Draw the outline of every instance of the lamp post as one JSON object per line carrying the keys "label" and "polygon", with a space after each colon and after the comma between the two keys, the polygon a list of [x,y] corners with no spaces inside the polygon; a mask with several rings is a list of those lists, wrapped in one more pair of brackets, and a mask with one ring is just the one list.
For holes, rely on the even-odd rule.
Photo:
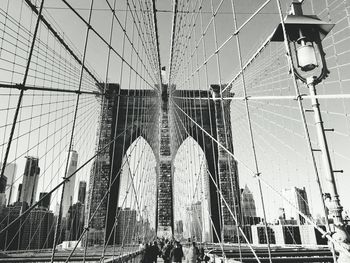
{"label": "lamp post", "polygon": [[[350,260],[350,238],[344,227],[344,221],[342,217],[342,213],[343,209],[340,203],[334,176],[334,172],[330,156],[318,100],[316,97],[316,85],[328,76],[328,71],[325,58],[325,54],[322,47],[322,41],[335,25],[333,24],[324,22],[314,15],[304,15],[301,7],[302,3],[293,1],[290,14],[286,16],[283,23],[279,24],[272,36],[271,41],[284,41],[284,35],[287,36],[294,75],[301,81],[307,85],[311,96],[312,111],[313,111],[319,146],[322,153],[322,160],[324,171],[324,176],[327,183],[327,189],[329,194],[325,195],[328,210],[333,219],[335,230],[332,237],[342,244],[343,249],[349,250],[345,254],[346,260]],[[284,23],[285,33],[283,27]]]}

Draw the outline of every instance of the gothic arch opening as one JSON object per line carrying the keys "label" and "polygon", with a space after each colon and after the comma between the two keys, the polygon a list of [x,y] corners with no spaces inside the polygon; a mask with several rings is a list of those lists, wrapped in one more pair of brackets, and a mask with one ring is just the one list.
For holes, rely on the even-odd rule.
{"label": "gothic arch opening", "polygon": [[175,237],[180,239],[183,238],[195,237],[197,241],[211,241],[212,229],[210,219],[210,199],[209,180],[207,170],[207,162],[205,154],[200,146],[192,137],[189,137],[183,141],[176,153],[173,163],[173,180],[174,190],[173,194],[174,216],[174,233]]}
{"label": "gothic arch opening", "polygon": [[[124,229],[124,233],[116,233],[122,236],[118,239],[128,237],[130,242],[121,242],[124,243],[130,243],[133,241],[146,239],[150,238],[154,235],[156,227],[156,210],[157,190],[155,186],[157,181],[157,174],[156,169],[157,165],[156,158],[152,149],[148,142],[140,135],[128,148],[125,153],[122,163],[122,171],[120,177],[120,183],[118,205],[119,217],[125,217],[119,219],[118,225],[124,222],[128,225],[119,228]],[[140,226],[141,230],[136,231]],[[140,236],[135,236],[137,232]]]}

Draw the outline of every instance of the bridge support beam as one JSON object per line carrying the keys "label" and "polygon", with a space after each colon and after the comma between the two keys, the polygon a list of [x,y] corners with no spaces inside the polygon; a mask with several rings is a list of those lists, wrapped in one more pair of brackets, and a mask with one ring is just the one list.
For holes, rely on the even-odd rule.
{"label": "bridge support beam", "polygon": [[109,84],[106,86],[104,107],[101,113],[101,117],[100,132],[98,142],[98,149],[103,152],[98,156],[94,162],[90,177],[89,198],[89,217],[87,217],[87,222],[92,215],[93,217],[89,225],[91,235],[97,236],[93,240],[94,243],[89,245],[101,244],[105,243],[110,244],[120,244],[120,239],[117,234],[118,222],[118,213],[120,209],[118,207],[120,191],[120,180],[122,169],[126,167],[126,163],[123,158],[129,148],[138,137],[143,137],[148,143],[152,149],[157,162],[159,155],[158,137],[159,129],[159,111],[158,102],[159,98],[157,92],[152,90],[122,90],[118,84]]}
{"label": "bridge support beam", "polygon": [[166,237],[170,238],[173,234],[173,191],[172,168],[172,159],[170,143],[169,112],[169,102],[168,85],[162,85],[160,123],[160,144],[159,167],[159,172],[157,192],[157,235],[160,237]]}
{"label": "bridge support beam", "polygon": [[234,241],[239,235],[236,225],[240,223],[241,216],[240,203],[240,193],[237,163],[232,156],[227,151],[233,153],[233,148],[230,115],[230,101],[220,99],[220,94],[223,86],[217,85],[211,85],[212,98],[218,98],[214,102],[214,104],[217,140],[219,144],[217,148],[218,152],[217,157],[217,172],[215,180],[218,187],[217,191],[215,193],[219,201],[220,205],[219,211],[221,216],[220,225],[221,233],[217,233],[220,237],[220,241]]}

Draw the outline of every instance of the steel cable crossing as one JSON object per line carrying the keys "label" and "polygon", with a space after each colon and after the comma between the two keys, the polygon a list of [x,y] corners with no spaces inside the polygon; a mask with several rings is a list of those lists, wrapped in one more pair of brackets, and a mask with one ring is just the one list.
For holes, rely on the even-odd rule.
{"label": "steel cable crossing", "polygon": [[[189,137],[196,133],[195,140],[200,140],[197,134],[202,134],[202,138],[209,137],[211,144],[223,150],[238,162],[240,167],[244,167],[242,174],[258,175],[257,179],[267,188],[271,189],[275,196],[285,199],[274,183],[282,185],[281,180],[271,178],[270,174],[279,174],[267,170],[264,164],[267,158],[272,161],[272,166],[282,169],[283,165],[276,161],[283,159],[288,163],[301,160],[304,155],[309,157],[301,162],[312,164],[310,170],[314,169],[317,177],[318,158],[314,156],[316,144],[312,138],[314,126],[304,114],[304,105],[308,106],[308,97],[299,92],[298,83],[286,75],[289,65],[279,59],[285,51],[279,47],[275,48],[269,41],[265,41],[262,46],[249,60],[245,47],[239,52],[239,43],[235,45],[230,40],[236,37],[244,35],[244,30],[257,16],[264,8],[270,8],[271,1],[267,1],[262,5],[257,7],[256,12],[237,29],[229,33],[220,46],[217,38],[214,43],[204,37],[212,34],[213,39],[221,36],[214,32],[216,25],[220,23],[219,10],[229,3],[233,5],[233,1],[219,1],[215,10],[212,1],[210,6],[204,6],[198,1],[194,3],[174,1],[173,37],[171,49],[169,87],[176,86],[180,91],[181,96],[173,97],[171,107],[177,110],[172,117],[176,128],[177,138],[183,140],[181,130],[184,130]],[[18,107],[12,105],[9,98],[7,105],[4,109],[6,122],[1,128],[5,136],[9,127],[13,125],[8,120],[14,108],[18,110],[19,119],[16,123],[18,124],[17,135],[13,135],[15,152],[11,161],[15,161],[32,149],[38,154],[42,144],[48,153],[42,155],[45,161],[54,165],[45,165],[45,171],[56,169],[54,163],[55,157],[51,162],[46,160],[51,149],[59,145],[58,153],[52,150],[52,155],[60,159],[61,155],[65,153],[67,145],[72,145],[72,137],[70,131],[63,131],[64,127],[71,125],[78,119],[76,125],[81,125],[77,130],[82,137],[90,136],[87,130],[96,128],[90,120],[99,118],[90,114],[95,108],[101,113],[106,101],[94,102],[92,95],[104,95],[109,76],[109,62],[106,63],[107,67],[105,76],[104,91],[100,87],[96,93],[94,83],[89,76],[82,77],[86,83],[86,103],[79,102],[79,106],[81,110],[87,109],[89,103],[93,102],[97,104],[84,114],[73,118],[73,121],[64,121],[73,116],[67,112],[46,122],[46,118],[64,112],[64,106],[57,108],[58,103],[52,96],[46,97],[42,95],[50,89],[38,84],[47,82],[48,78],[53,92],[64,94],[65,102],[69,105],[73,97],[83,95],[79,92],[81,85],[75,81],[80,68],[75,63],[80,64],[69,56],[58,60],[60,65],[57,70],[54,65],[55,58],[60,57],[54,48],[50,49],[51,41],[45,31],[40,31],[37,43],[38,51],[40,46],[44,47],[44,51],[32,55],[30,79],[33,84],[27,88],[34,91],[28,98],[29,104]],[[120,23],[123,33],[123,51],[127,40],[130,45],[130,54],[131,62],[126,61],[128,52],[112,50],[111,36],[109,42],[93,27],[99,38],[108,48],[108,52],[112,53],[121,59],[121,68],[119,82],[128,87],[128,92],[130,96],[131,79],[134,78],[136,87],[138,81],[149,88],[161,83],[158,41],[155,19],[155,5],[138,1],[141,10],[148,10],[141,13],[141,20],[138,16],[138,8],[133,0],[133,11],[128,3],[128,9],[133,21],[132,34],[127,34],[126,22],[124,28]],[[210,96],[195,98],[195,92],[188,91],[198,87],[198,91],[209,88],[209,83],[218,82],[223,87],[227,79],[229,84],[225,86],[219,98],[221,105],[225,101],[231,101],[234,121],[233,126],[241,126],[233,129],[235,140],[235,153],[214,138],[213,124],[210,124],[211,133],[203,128],[203,116],[198,116],[192,101],[198,101],[201,108],[202,103],[214,101]],[[337,72],[337,77],[323,83],[323,94],[317,95],[319,98],[341,100],[342,112],[335,108],[329,100],[325,100],[327,109],[323,111],[327,116],[336,116],[345,120],[347,124],[347,130],[336,130],[332,136],[348,137],[348,123],[347,102],[348,94],[344,94],[344,83],[348,78],[343,72],[347,67],[349,63],[343,63],[342,59],[348,51],[336,52],[340,46],[348,42],[348,37],[341,37],[343,32],[349,27],[349,20],[346,16],[338,20],[345,22],[346,26],[340,28],[326,40],[325,49],[330,51],[334,48],[334,55],[328,56],[334,62],[330,69]],[[18,48],[17,44],[10,48],[8,40],[2,37],[1,46],[1,63],[10,63],[12,70],[2,67],[0,72],[7,72],[11,75],[3,80],[4,86],[11,94],[0,94],[14,99],[18,94],[13,92],[17,87],[21,93],[29,94],[23,86],[16,86],[16,77],[23,76],[18,69],[25,67],[15,59],[11,63],[13,55],[19,59],[26,58],[21,54],[22,50],[28,54],[29,45],[22,43],[26,48]],[[347,7],[345,1],[326,1],[326,6],[324,10],[317,10],[312,0],[311,7],[317,13],[334,20],[335,14],[340,8]],[[256,146],[257,158],[261,164],[261,172],[248,168],[253,166],[247,158],[251,149],[243,149],[250,142],[245,138],[248,130],[253,142]],[[227,66],[221,55],[231,54],[226,49],[230,44],[238,51],[237,60],[241,60],[239,64],[232,67],[235,71],[230,70],[230,74],[226,75]],[[136,208],[140,214],[139,199],[135,194],[134,182],[128,157],[124,163],[130,169],[129,188],[133,189],[129,206]],[[266,148],[272,149],[275,154],[291,151],[297,154],[290,159],[290,155],[278,157],[275,161],[273,157],[264,157],[267,153]],[[27,141],[26,151],[18,153],[22,137],[31,138],[37,142],[33,146]],[[188,194],[193,201],[201,180],[189,178],[189,184],[195,187],[193,191]],[[40,126],[49,127],[56,126],[57,121],[61,121],[62,127],[58,132],[49,133],[49,128],[41,131]],[[184,158],[186,173],[193,173],[193,161]],[[325,90],[329,87],[339,86],[341,93],[328,95]],[[216,185],[219,197],[227,208],[231,209],[226,200],[223,196],[220,185]],[[340,147],[334,147],[334,156],[346,159],[345,155]],[[307,222],[317,227],[314,221],[308,214],[297,211]],[[300,139],[306,140],[305,149],[295,147],[292,143]],[[11,19],[6,12],[1,24],[5,29]],[[209,21],[206,27],[202,27],[203,19],[203,14],[210,14]],[[137,44],[137,49],[134,44],[134,32],[138,32],[138,42],[141,38],[142,45]],[[73,89],[61,90],[54,87],[64,83]],[[301,126],[301,131],[289,126],[291,120]],[[50,147],[49,135],[55,137],[57,134],[60,140],[55,141]],[[107,0],[108,9],[112,14],[112,23],[115,16],[114,5],[113,9]],[[90,140],[79,140],[74,138],[74,144],[78,143],[78,147]],[[234,97],[226,97],[224,92],[231,90],[236,93]],[[123,133],[123,141],[122,154],[126,154],[125,133]],[[19,127],[26,127],[26,123],[29,123],[29,132],[24,132]],[[218,177],[216,169],[215,174],[210,177],[214,184]],[[134,116],[135,107],[131,109],[127,108],[127,112]],[[237,219],[237,211],[230,211],[231,216]],[[100,257],[104,259],[105,252],[108,247],[104,247]],[[32,29],[37,16],[31,16]],[[290,88],[294,86],[296,90],[296,95],[292,95]],[[210,62],[212,57],[216,57],[216,66]],[[61,71],[67,78],[56,77]],[[195,152],[191,150],[191,159],[196,159]],[[28,114],[22,110],[28,107],[32,110]],[[89,213],[93,219],[98,209]],[[17,32],[12,30],[12,36],[19,38]],[[268,193],[264,195],[267,199],[271,199],[272,194]],[[83,20],[88,30],[92,25]],[[283,12],[279,7],[279,13],[283,22]],[[46,137],[41,145],[40,139],[45,133]],[[317,228],[321,232],[334,242],[323,230]],[[201,21],[201,29],[198,29],[198,17]],[[56,175],[62,174],[62,169],[57,169]],[[112,230],[116,228],[118,221],[114,221]],[[140,156],[138,164],[143,165],[143,160]],[[6,165],[6,160],[1,171],[3,175]],[[59,53],[67,53],[60,46]],[[108,183],[110,190],[115,180]],[[198,157],[198,161],[202,167],[203,160]],[[68,158],[64,158],[60,163],[68,162]],[[319,186],[321,190],[323,182],[321,177]],[[108,240],[112,237],[104,234],[104,238]],[[124,62],[129,71],[123,70]],[[35,106],[39,108],[39,114],[34,110]],[[205,53],[213,48],[208,57]],[[136,67],[132,61],[137,57]],[[87,251],[87,237],[85,247],[85,256]],[[23,26],[17,26],[18,31],[22,30]],[[8,31],[3,30],[3,35],[8,35]],[[293,168],[284,173],[293,173]],[[203,62],[199,63],[199,57],[203,57]],[[81,73],[85,70],[83,61]],[[214,28],[213,32],[210,31],[210,24]],[[89,233],[89,229],[85,229],[84,234]],[[201,81],[203,78],[205,83],[204,88]],[[244,122],[247,118],[249,128]],[[74,12],[81,20],[82,16]],[[108,53],[108,62],[112,54]],[[115,140],[111,143],[115,149]],[[35,34],[28,34],[32,39]],[[207,8],[210,12],[201,11]],[[76,69],[73,75],[71,68]],[[260,178],[260,174],[264,175],[264,179]],[[149,72],[155,72],[153,77]],[[288,141],[288,135],[293,139]],[[214,233],[218,236],[224,233]],[[218,71],[217,78],[214,70]],[[130,130],[135,129],[132,124]],[[146,126],[143,133],[147,133]],[[38,137],[34,134],[38,130]],[[144,30],[150,33],[143,34]],[[224,119],[229,118],[227,113]],[[123,203],[126,205],[126,196]],[[72,105],[68,109],[73,110]],[[228,126],[224,130],[229,131]],[[83,239],[83,233],[79,239]],[[329,117],[328,122],[333,120]],[[124,20],[128,21],[126,15]],[[149,67],[144,66],[149,63]],[[135,79],[131,74],[135,74]],[[286,106],[284,101],[288,101]],[[102,108],[98,110],[100,104]],[[257,134],[258,130],[262,134]],[[3,143],[7,143],[4,138]],[[266,216],[264,222],[267,222]]]}
{"label": "steel cable crossing", "polygon": [[[283,71],[284,67],[287,73],[289,65],[284,63],[279,63],[279,70],[273,63],[279,60],[279,56],[283,55],[283,49],[272,46],[268,36],[268,38],[253,56],[245,64],[241,63],[241,68],[238,64],[239,73],[234,77],[224,78],[229,79],[228,84],[224,86],[222,93],[230,89],[237,94],[233,97],[222,96],[221,100],[231,100],[232,104],[239,100],[246,103],[251,100],[252,107],[249,104],[247,109],[252,109],[253,118],[248,118],[254,127],[259,125],[264,132],[266,132],[265,127],[258,124],[265,120],[278,127],[292,134],[305,139],[309,148],[308,162],[312,164],[316,177],[315,182],[319,181],[317,169],[317,161],[314,156],[315,148],[316,144],[311,137],[314,131],[309,132],[309,129],[315,124],[309,123],[308,119],[304,117],[304,109],[300,103],[299,108],[294,106],[290,102],[286,105],[281,103],[270,103],[269,100],[281,100],[296,99],[299,103],[311,97],[300,93],[295,96],[287,94],[283,91],[288,91],[290,83],[290,78]],[[269,7],[270,1],[266,1],[262,6],[258,7],[256,12],[237,29],[224,40],[222,45],[216,47],[209,57],[204,57],[204,61],[201,65],[194,68],[190,65],[194,65],[197,58],[205,53],[206,49],[199,50],[199,44],[202,38],[207,34],[209,25],[214,22],[215,18],[220,6],[224,2],[220,1],[217,6],[205,29],[199,32],[199,39],[195,37],[195,33],[186,36],[187,39],[195,39],[195,43],[192,47],[193,52],[180,56],[181,45],[175,45],[176,41],[172,40],[169,81],[169,86],[174,85],[178,89],[183,90],[188,89],[193,90],[197,83],[201,88],[199,75],[204,79],[206,70],[211,58],[220,53],[224,53],[224,47],[233,36],[238,36],[240,33],[262,9]],[[207,98],[198,98],[190,95],[190,92],[183,91],[178,95],[174,96],[172,101],[184,117],[179,117],[179,120],[183,119],[184,126],[188,127],[188,121],[192,122],[208,136],[214,140],[213,134],[209,134],[203,127],[204,126],[193,119],[197,119],[187,107],[189,101],[194,102],[198,99],[205,102]],[[330,99],[341,99],[343,107],[343,112],[334,111],[327,109],[322,112],[338,116],[343,116],[348,124],[345,99],[348,98],[348,94],[344,94],[343,89],[341,89],[342,94],[327,94],[315,95],[319,98]],[[340,70],[346,68],[349,63],[336,62],[335,66],[329,68],[337,70],[337,79],[326,80],[323,85],[339,84],[341,88],[344,82],[341,80],[346,80],[349,78]],[[332,19],[332,12],[339,12],[346,4],[340,1],[326,1],[326,8],[322,10],[318,10],[318,14],[328,14],[328,19]],[[301,124],[305,132],[295,130],[281,124],[280,120],[275,121],[277,115],[282,120],[294,120]],[[277,111],[273,107],[275,106],[284,109],[295,109],[301,112],[300,119],[292,117]],[[182,14],[173,17],[173,38],[177,33],[180,40],[186,32],[185,28],[181,33],[177,32],[177,27],[180,23],[176,21]],[[335,43],[343,43],[347,41],[348,37],[343,37],[336,42],[331,32],[332,43],[326,41],[325,50],[332,48],[336,49]],[[236,90],[241,86],[242,76],[247,76],[247,81],[249,95],[245,95],[240,91]],[[287,146],[292,142],[284,140],[281,140],[278,135],[266,133],[278,139],[283,145]],[[304,152],[296,148],[291,144],[289,148],[302,157]],[[335,34],[339,34],[349,27],[349,22],[338,29]],[[178,6],[185,2],[174,1],[174,14],[179,11]],[[342,158],[346,159],[346,155],[343,154],[336,149],[333,149],[334,154]],[[348,138],[347,132],[338,131],[334,131],[334,134],[338,134]],[[266,67],[268,64],[273,67],[269,76],[267,73]],[[174,67],[181,68],[182,72],[180,77]],[[241,104],[232,105],[240,114],[242,110],[237,108]],[[254,140],[257,146],[262,149],[265,149],[259,145],[261,140]],[[252,172],[247,164],[240,162],[241,165]],[[310,224],[309,215],[304,214],[303,216]],[[315,223],[311,224],[325,235],[326,233],[317,227]],[[264,184],[270,188],[273,187],[265,180]],[[339,21],[343,21],[348,16],[339,17]],[[274,191],[279,193],[279,197],[284,197],[275,187]],[[339,57],[349,52],[348,51],[340,52]],[[268,116],[260,112],[267,112],[273,114]],[[262,121],[255,119],[258,113]],[[214,142],[222,148],[225,148],[217,141]],[[272,92],[273,95],[264,95],[264,91],[267,94]],[[192,134],[190,125],[188,132]],[[279,13],[283,16],[280,9],[277,9]],[[194,80],[196,75],[198,75],[198,80]],[[331,54],[330,58],[337,56]],[[271,54],[275,58],[271,60]],[[275,52],[274,49],[282,52]],[[312,3],[312,7],[317,6]],[[268,86],[271,82],[273,86]],[[332,239],[329,235],[327,239]],[[280,88],[276,88],[279,84]],[[318,185],[322,185],[321,181]],[[193,32],[197,31],[194,28]],[[207,83],[206,87],[210,86]],[[251,89],[256,87],[256,90]],[[279,90],[282,93],[278,94]],[[272,71],[276,69],[275,73]]]}
{"label": "steel cable crossing", "polygon": [[[53,176],[50,182],[46,187],[46,194],[21,214],[21,216],[1,230],[2,234],[18,221],[21,221],[20,230],[29,217],[25,217],[29,213],[49,196],[54,193],[56,197],[60,186],[64,187],[69,180],[83,169],[88,170],[87,165],[91,167],[91,162],[108,147],[114,145],[114,140],[123,138],[125,146],[125,133],[130,132],[136,136],[136,143],[129,152],[129,155],[133,154],[135,148],[140,148],[138,136],[142,136],[146,134],[150,131],[150,112],[156,108],[156,104],[152,105],[151,101],[147,97],[146,90],[155,89],[161,85],[159,47],[155,11],[156,13],[155,3],[147,3],[144,7],[139,0],[140,9],[151,10],[147,15],[137,22],[134,16],[131,22],[125,15],[125,22],[124,26],[120,23],[121,19],[117,17],[114,10],[116,6],[116,0],[113,7],[106,1],[112,15],[112,23],[109,43],[104,39],[92,25],[90,20],[85,20],[80,14],[75,11],[73,6],[69,5],[66,1],[62,1],[86,26],[87,32],[91,31],[99,38],[108,49],[107,61],[106,65],[104,85],[99,85],[96,87],[97,78],[93,76],[86,66],[85,58],[88,53],[87,44],[92,41],[87,34],[83,51],[83,59],[79,60],[78,56],[75,53],[76,48],[70,48],[67,41],[66,37],[61,37],[59,31],[55,30],[51,25],[52,21],[49,21],[52,17],[49,13],[45,15],[51,16],[49,20],[41,15],[44,8],[44,1],[40,1],[41,7],[38,11],[32,2],[26,1],[34,15],[38,14],[37,19],[37,28],[40,23],[42,27],[46,27],[42,36],[37,37],[31,33],[31,28],[28,29],[20,23],[15,27],[27,32],[28,36],[38,40],[33,58],[28,60],[33,62],[30,75],[31,85],[26,85],[18,86],[12,81],[1,79],[2,87],[10,90],[10,96],[13,89],[19,89],[22,94],[28,90],[32,94],[31,98],[32,104],[14,107],[9,104],[3,111],[8,113],[11,108],[16,109],[20,112],[27,107],[31,109],[31,113],[29,117],[19,118],[18,122],[13,122],[18,124],[18,136],[13,138],[17,144],[16,149],[20,139],[30,137],[37,129],[41,134],[46,134],[47,138],[33,146],[28,143],[26,153],[34,149],[39,153],[39,148],[43,145],[49,151],[45,154],[41,153],[44,157],[45,165],[45,171],[48,171],[59,164],[64,164],[60,160],[65,151],[72,149],[74,137],[74,149],[80,149],[81,145],[92,142],[87,139],[95,128],[93,119],[99,118],[102,123],[104,119],[103,113],[106,106],[105,95],[105,91],[110,78],[109,67],[114,66],[112,60],[112,54],[120,58],[121,69],[119,82],[128,90],[129,100],[134,102],[132,108],[127,107],[130,114],[137,116],[138,120],[133,117],[131,126],[125,123],[124,132],[117,135],[96,154],[81,166],[73,174],[67,174],[69,155],[64,158],[66,163],[65,174],[64,180],[55,186],[52,186],[53,181],[58,180],[57,175],[63,172],[60,168],[56,171],[56,180]],[[117,51],[112,42],[113,36],[113,26],[114,20],[119,22],[119,26],[122,28],[124,39],[127,39],[129,46],[132,50],[130,60],[127,59],[126,53]],[[51,93],[47,98],[50,100],[47,102],[45,92],[62,92],[62,97],[66,98],[61,102],[70,103],[74,101],[73,97],[76,97],[75,112],[74,116],[68,112],[62,115],[66,110],[63,104],[58,100],[52,100]],[[132,187],[131,197],[129,207],[137,209],[137,213],[141,216],[140,206],[140,202],[144,203],[148,194],[142,194],[140,200],[136,195],[137,190],[132,178],[128,188]],[[14,56],[13,68],[23,67],[21,64],[16,62],[16,58],[26,59],[26,56],[21,56],[20,51],[12,52],[6,45],[13,43],[7,41],[8,38],[2,38],[1,44],[3,45],[2,51]],[[139,155],[139,161],[134,174],[141,170],[149,174],[152,169],[144,165],[151,161],[143,158],[145,151],[145,144]],[[55,255],[56,240],[60,239],[60,235],[64,234],[58,222],[56,229],[54,238],[55,242],[53,247],[51,261],[54,261]],[[88,212],[89,216],[87,223],[92,221],[100,206],[109,194],[109,190],[101,200],[96,210]],[[151,182],[145,177],[138,176],[138,188],[146,189],[146,185],[150,185]],[[7,22],[11,18],[10,13],[6,12],[3,34],[8,34],[14,27],[6,27]],[[129,163],[128,158],[124,161],[118,173],[114,175],[108,189],[110,190],[125,164]],[[48,128],[43,132],[40,131],[46,125],[49,127],[58,126],[59,122],[68,124],[63,125],[52,133],[50,133]],[[131,97],[130,89],[132,91],[134,85],[142,87],[136,93],[136,97]],[[25,133],[20,128],[22,123],[26,123],[29,122],[29,132]],[[82,240],[85,234],[89,232],[88,224],[79,237],[78,241]],[[31,230],[33,234],[30,239],[27,249],[34,238],[35,234],[39,232],[39,228]],[[145,29],[148,40],[140,39],[140,32],[144,33]],[[84,259],[87,255],[87,247],[89,238],[86,236]],[[15,158],[11,159],[12,163],[16,162],[22,155],[15,154]],[[70,89],[61,89],[56,87],[63,84],[72,88]],[[97,107],[88,107],[97,102],[102,107],[99,111]],[[52,153],[53,159],[47,163],[52,165],[46,166],[46,160],[50,159],[48,153]],[[79,100],[80,95],[93,96],[97,95],[97,98],[89,97]],[[12,62],[1,55],[1,61],[5,63]],[[0,129],[6,129],[11,126],[9,121]],[[36,120],[39,120],[39,128],[32,127]],[[132,22],[132,34],[129,33],[127,27]],[[136,46],[134,37],[137,30],[139,33]],[[93,12],[92,0],[90,8],[90,19],[91,19]],[[48,118],[57,115],[50,122],[44,123]],[[72,252],[65,261],[68,261],[76,249],[76,245]],[[124,64],[130,70],[127,74],[123,68]],[[20,71],[11,70],[13,75],[20,74]],[[52,136],[56,139],[53,145],[49,139]],[[136,98],[144,97],[144,100],[138,99],[138,105],[135,104]],[[101,258],[104,258],[106,247],[102,251]],[[147,126],[141,126],[140,122],[148,122]],[[135,226],[131,231],[137,236]],[[16,181],[13,181],[8,188],[12,188]],[[36,96],[41,97],[41,101],[37,102]],[[73,129],[67,130],[68,125],[72,125]],[[112,237],[105,234],[107,241]],[[32,110],[39,107],[39,113]],[[68,117],[73,117],[73,121],[68,121]],[[133,13],[128,2],[129,12]],[[62,201],[61,201],[59,210],[62,211]],[[128,80],[127,77],[123,78],[123,74],[129,75]],[[5,159],[3,173],[7,164]],[[62,200],[64,193],[64,189],[61,194],[61,200]],[[44,52],[38,46],[42,44]],[[121,205],[124,206],[127,195]],[[152,77],[149,72],[156,72]],[[63,148],[62,139],[66,140]],[[9,0],[6,6],[11,6]],[[97,114],[91,114],[97,109]],[[126,45],[125,41],[123,44],[123,50]],[[37,83],[44,83],[41,87]],[[22,3],[21,10],[25,9]],[[36,91],[41,91],[41,94],[37,94]],[[75,128],[78,134],[73,133]],[[46,106],[51,110],[46,111]],[[57,51],[57,45],[59,48],[59,54]],[[85,91],[86,88],[93,91]],[[122,151],[126,154],[126,148]],[[88,151],[83,155],[89,155]],[[61,211],[58,218],[61,219]],[[94,81],[89,80],[92,76]],[[47,80],[51,81],[49,86]],[[16,39],[21,35],[17,34]],[[86,76],[86,72],[91,75]],[[67,96],[70,92],[72,96]],[[84,115],[89,117],[84,119]],[[58,151],[55,155],[56,147]],[[26,53],[27,48],[23,49]],[[83,115],[79,112],[85,112]],[[12,20],[16,21],[17,17]],[[152,157],[147,154],[148,158]],[[137,127],[139,131],[135,131]]]}

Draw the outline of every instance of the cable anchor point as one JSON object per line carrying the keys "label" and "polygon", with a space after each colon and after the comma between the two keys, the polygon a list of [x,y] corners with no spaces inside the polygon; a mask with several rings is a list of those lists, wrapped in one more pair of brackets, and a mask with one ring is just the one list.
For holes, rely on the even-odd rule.
{"label": "cable anchor point", "polygon": [[258,172],[254,174],[254,179],[256,177],[260,177],[261,176],[261,172]]}
{"label": "cable anchor point", "polygon": [[69,177],[62,177],[62,178],[64,182],[65,183],[70,181]]}
{"label": "cable anchor point", "polygon": [[299,94],[299,96],[298,94],[294,100],[299,101],[299,100],[303,100],[303,96],[306,96],[306,94]]}

